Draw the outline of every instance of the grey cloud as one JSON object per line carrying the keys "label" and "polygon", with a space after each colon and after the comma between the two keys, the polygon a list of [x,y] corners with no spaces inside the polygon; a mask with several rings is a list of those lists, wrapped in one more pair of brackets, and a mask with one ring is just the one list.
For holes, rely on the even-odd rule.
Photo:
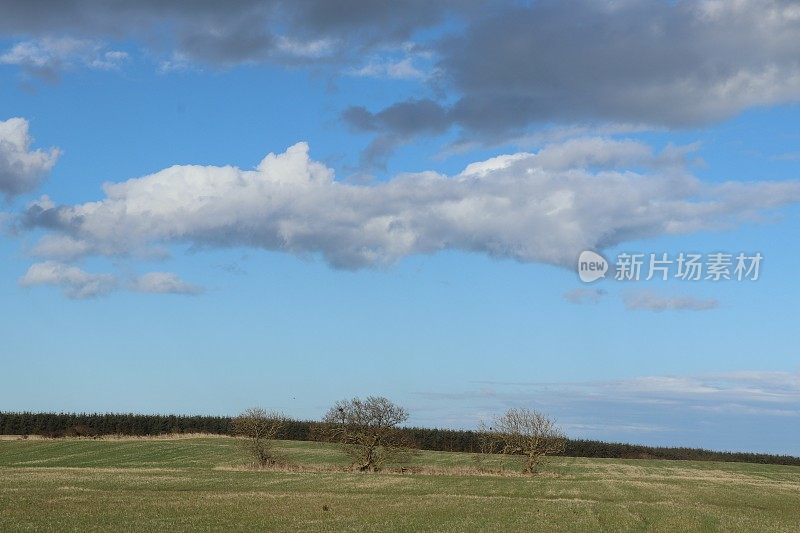
{"label": "grey cloud", "polygon": [[[682,128],[717,122],[752,107],[800,101],[800,60],[795,47],[800,38],[800,19],[795,1],[755,0],[736,2],[702,1],[657,2],[642,0],[615,2],[545,0],[495,10],[491,15],[472,22],[463,32],[449,35],[438,44],[440,80],[459,97],[453,105],[438,104],[437,114],[445,116],[450,126],[458,127],[466,139],[482,139],[487,142],[518,137],[532,126],[550,124],[620,123],[645,124],[654,127]],[[424,118],[418,121],[416,134],[426,134],[430,126]],[[391,124],[383,124],[382,135],[388,136],[395,131]],[[408,137],[414,128],[404,123],[403,134]]]}
{"label": "grey cloud", "polygon": [[629,240],[731,227],[763,210],[800,202],[800,181],[737,184],[704,183],[688,173],[678,158],[654,152],[641,142],[585,139],[547,146],[538,152],[505,155],[469,165],[462,173],[450,177],[431,172],[400,175],[388,181],[365,185],[335,181],[331,170],[308,156],[308,146],[301,142],[281,154],[270,154],[252,171],[234,167],[174,166],[145,177],[104,185],[105,199],[76,205],[57,205],[46,198],[34,204],[20,217],[19,226],[49,230],[33,251],[46,258],[75,258],[87,255],[145,255],[165,246],[180,244],[201,247],[241,246],[282,251],[300,256],[320,255],[334,267],[351,269],[390,264],[406,256],[448,250],[469,251],[526,262],[539,262],[571,267],[582,249],[601,249]]}
{"label": "grey cloud", "polygon": [[[438,133],[450,126],[460,127],[466,136],[486,139],[515,137],[537,123],[628,123],[682,128],[722,120],[750,107],[797,101],[800,96],[800,65],[795,44],[800,38],[800,22],[794,2],[776,0],[655,2],[651,0],[600,2],[589,0],[491,3],[491,10],[482,1],[452,2],[349,0],[345,3],[322,0],[242,0],[228,4],[206,0],[188,3],[175,0],[139,2],[76,0],[53,3],[42,0],[6,0],[3,5],[0,35],[34,43],[56,38],[86,42],[131,40],[174,59],[219,65],[266,61],[293,63],[344,62],[355,64],[382,47],[399,45],[424,29],[438,26],[443,37],[430,48],[437,58],[437,85],[457,97],[453,105],[430,102],[421,114],[418,99],[370,112],[381,132],[370,152],[377,157],[416,134]],[[447,25],[443,22],[450,16],[460,16],[465,24]],[[90,63],[112,63],[120,58],[111,56]],[[46,71],[58,67],[56,59],[41,67]],[[409,117],[388,117],[395,112],[409,113]]]}
{"label": "grey cloud", "polygon": [[[255,38],[254,34],[269,39],[264,23],[273,3],[243,0],[235,2],[235,6],[209,1],[187,3],[174,0],[133,2],[122,0],[99,2],[91,0],[74,0],[54,3],[46,0],[18,1],[10,0],[3,2],[3,17],[0,23],[0,33],[9,37],[38,38],[60,37],[97,40],[138,39],[155,48],[175,46],[181,51],[199,60],[234,62],[240,61],[249,54],[255,56],[264,52],[262,39]],[[237,34],[241,35],[241,44],[237,44]]]}
{"label": "grey cloud", "polygon": [[715,299],[704,299],[686,295],[672,296],[660,295],[650,291],[637,291],[624,294],[623,299],[626,309],[633,310],[646,310],[659,312],[667,310],[684,310],[701,311],[714,309],[719,307],[719,302]]}
{"label": "grey cloud", "polygon": [[480,0],[447,0],[432,2],[425,0],[408,0],[401,2],[390,0],[346,0],[335,2],[324,0],[308,0],[287,4],[291,6],[293,25],[313,34],[332,35],[356,34],[361,42],[374,45],[389,42],[402,42],[410,38],[417,30],[433,26],[441,22],[446,14],[477,14],[479,7],[487,2]]}
{"label": "grey cloud", "polygon": [[[376,137],[363,154],[365,166],[380,165],[394,148],[419,135],[435,135],[455,127],[462,135],[460,143],[513,141],[543,125],[586,124],[601,128],[606,124],[633,124],[637,127],[682,128],[716,122],[753,107],[795,102],[800,98],[800,64],[795,44],[800,38],[800,22],[795,3],[781,0],[655,2],[651,0],[600,2],[589,0],[491,3],[491,10],[482,1],[450,2],[349,0],[345,3],[322,0],[242,0],[231,4],[205,0],[189,3],[176,0],[135,2],[78,0],[59,2],[7,0],[3,5],[0,35],[21,40],[4,52],[11,62],[50,77],[65,63],[105,66],[118,64],[123,52],[104,47],[103,41],[131,41],[163,56],[162,70],[167,71],[197,62],[219,66],[268,61],[287,64],[347,64],[350,72],[375,72],[363,59],[412,39],[421,39],[432,56],[436,90],[449,96],[447,103],[413,98],[376,111],[354,106],[343,113],[344,120],[357,129],[373,132]],[[36,52],[47,40],[88,44],[79,55]],[[418,37],[420,30],[435,27],[442,38]],[[444,24],[455,14],[464,24]],[[394,75],[415,73],[406,65]]]}
{"label": "grey cloud", "polygon": [[7,197],[11,197],[34,190],[54,166],[59,156],[59,151],[55,148],[45,151],[40,149],[32,150],[30,146],[33,140],[29,133],[29,125],[26,119],[20,118],[12,118],[5,121],[0,121],[0,192]]}
{"label": "grey cloud", "polygon": [[417,133],[421,131],[435,133],[440,132],[449,125],[446,115],[436,103],[428,99],[422,99],[398,103],[387,108],[378,113],[371,113],[362,107],[351,107],[343,113],[344,120],[358,129],[368,131],[377,131],[388,129],[401,136]]}
{"label": "grey cloud", "polygon": [[362,164],[366,167],[380,166],[397,146],[406,142],[416,135],[423,134],[438,134],[447,130],[450,123],[445,110],[435,102],[429,99],[421,99],[397,103],[377,113],[372,113],[362,106],[354,106],[345,110],[342,115],[343,120],[353,128],[361,131],[380,132],[362,155]]}
{"label": "grey cloud", "polygon": [[[150,48],[174,53],[192,60],[217,65],[226,65],[269,60],[291,62],[315,61],[321,56],[330,59],[353,56],[375,47],[399,43],[413,35],[417,30],[438,24],[447,12],[470,12],[478,2],[429,2],[422,0],[399,2],[384,0],[348,0],[344,2],[331,2],[324,0],[238,0],[233,2],[161,0],[99,2],[94,0],[69,0],[61,2],[42,0],[7,0],[2,3],[3,15],[0,25],[0,35],[15,37],[48,37],[56,35],[90,39],[118,40],[133,39]],[[310,44],[326,43],[325,51]]]}

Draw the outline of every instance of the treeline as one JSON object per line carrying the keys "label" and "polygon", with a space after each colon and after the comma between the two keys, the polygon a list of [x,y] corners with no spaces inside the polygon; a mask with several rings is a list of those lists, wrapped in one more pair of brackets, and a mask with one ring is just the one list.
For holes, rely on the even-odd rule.
{"label": "treeline", "polygon": [[697,448],[675,447],[657,447],[620,443],[612,443],[589,440],[574,440],[568,439],[564,451],[558,455],[573,457],[613,458],[626,459],[655,459],[678,460],[736,462],[757,463],[761,464],[800,465],[800,457],[791,456],[742,452],[725,452]]}
{"label": "treeline", "polygon": [[149,436],[178,433],[194,433],[231,434],[231,417],[201,416],[122,414],[107,413],[95,414],[9,412],[0,412],[0,433],[7,435],[37,435],[54,438],[69,436],[93,436],[116,435]]}
{"label": "treeline", "polygon": [[[232,431],[232,417],[218,416],[151,415],[106,413],[100,414],[42,413],[19,412],[0,412],[0,435],[36,435],[54,438],[71,436],[88,437],[111,435],[152,436],[171,434],[201,433],[231,435]],[[568,439],[564,451],[558,455],[575,457],[633,459],[656,459],[743,462],[767,464],[800,465],[800,458],[791,456],[735,452],[722,452],[693,448],[654,447],[630,444]],[[476,431],[410,427],[402,429],[418,448],[427,450],[476,453],[481,450],[480,434]],[[281,426],[278,438],[289,440],[314,440],[317,422],[290,420]]]}

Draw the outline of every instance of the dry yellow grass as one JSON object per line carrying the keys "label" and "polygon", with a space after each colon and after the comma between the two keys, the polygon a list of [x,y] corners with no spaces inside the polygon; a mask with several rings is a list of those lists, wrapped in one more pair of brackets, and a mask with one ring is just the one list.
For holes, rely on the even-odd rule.
{"label": "dry yellow grass", "polygon": [[540,475],[520,476],[513,461],[490,464],[491,472],[481,472],[470,455],[421,452],[406,472],[394,467],[380,474],[346,472],[346,461],[330,445],[290,442],[279,443],[285,458],[296,465],[260,470],[248,468],[236,442],[222,437],[189,438],[182,436],[154,439],[0,441],[0,531],[168,530],[173,531],[233,530],[462,531],[743,531],[796,532],[800,519],[800,468],[749,464],[558,458],[547,461]]}

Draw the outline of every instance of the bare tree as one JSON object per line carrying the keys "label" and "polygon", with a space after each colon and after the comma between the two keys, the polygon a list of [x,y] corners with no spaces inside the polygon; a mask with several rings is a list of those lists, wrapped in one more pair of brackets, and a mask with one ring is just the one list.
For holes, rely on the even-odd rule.
{"label": "bare tree", "polygon": [[269,466],[279,462],[274,447],[274,442],[285,423],[285,416],[277,412],[269,412],[261,408],[255,407],[246,410],[233,419],[233,434],[244,438],[243,442],[244,448],[258,466]]}
{"label": "bare tree", "polygon": [[351,466],[361,471],[379,471],[387,462],[404,460],[412,447],[412,443],[404,433],[398,429],[399,425],[409,418],[406,410],[383,397],[370,396],[363,400],[356,398],[337,402],[325,415],[321,429],[322,437],[326,440],[342,444],[344,450],[351,459]]}
{"label": "bare tree", "polygon": [[479,469],[485,471],[487,470],[485,463],[492,456],[501,452],[501,444],[486,424],[482,422],[478,428],[477,439],[478,448],[473,457],[474,462]]}
{"label": "bare tree", "polygon": [[556,425],[554,420],[535,410],[524,408],[512,408],[501,416],[495,418],[489,426],[482,424],[481,428],[485,441],[491,443],[498,443],[500,451],[506,454],[521,455],[525,456],[523,472],[534,474],[544,456],[560,453],[564,450],[566,440],[564,435]]}

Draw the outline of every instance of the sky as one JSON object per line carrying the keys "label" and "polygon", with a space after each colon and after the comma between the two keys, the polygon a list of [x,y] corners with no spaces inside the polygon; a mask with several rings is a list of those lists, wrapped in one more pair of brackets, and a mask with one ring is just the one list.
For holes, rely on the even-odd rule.
{"label": "sky", "polygon": [[[798,348],[800,169],[800,6],[779,0],[442,2],[244,0],[232,3],[44,1],[1,0],[0,5],[0,307],[0,410],[233,414],[256,404],[301,419],[319,418],[336,399],[381,394],[408,408],[414,426],[470,428],[510,407],[532,407],[553,416],[570,437],[800,455],[800,354]],[[609,268],[599,280],[582,282],[577,259],[584,250],[600,254]],[[624,253],[643,258],[640,279],[616,279]],[[701,279],[680,279],[678,257],[700,256]],[[669,260],[667,276],[646,280],[651,256]],[[728,279],[709,276],[714,254],[723,254]],[[760,256],[757,270],[735,271],[739,254],[747,261]]]}

